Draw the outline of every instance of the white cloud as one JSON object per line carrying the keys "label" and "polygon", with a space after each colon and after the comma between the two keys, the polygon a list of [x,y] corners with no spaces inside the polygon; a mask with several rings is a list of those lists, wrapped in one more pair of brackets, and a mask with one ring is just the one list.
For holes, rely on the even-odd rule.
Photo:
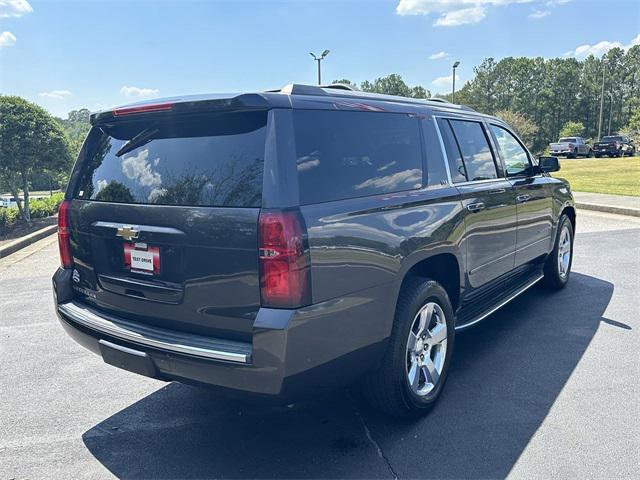
{"label": "white cloud", "polygon": [[529,18],[537,19],[541,19],[551,14],[551,11],[547,10],[541,10],[535,9],[530,15],[529,13]]}
{"label": "white cloud", "polygon": [[565,57],[571,57],[584,58],[590,55],[600,57],[613,48],[620,48],[627,50],[635,45],[640,45],[640,34],[637,34],[627,46],[618,41],[602,41],[592,45],[590,44],[584,44],[579,46],[575,49],[569,51],[564,54]]}
{"label": "white cloud", "polygon": [[487,15],[488,7],[497,6],[501,6],[518,3],[528,3],[536,0],[399,0],[396,10],[397,15],[427,15],[434,14],[439,16],[434,23],[435,26],[454,26],[477,23],[484,19]]}
{"label": "white cloud", "polygon": [[120,93],[128,97],[134,96],[135,97],[148,97],[157,95],[159,93],[159,89],[147,88],[141,88],[133,86],[124,86],[120,89]]}
{"label": "white cloud", "polygon": [[148,160],[149,154],[149,149],[141,149],[137,155],[126,157],[123,160],[121,165],[123,173],[128,179],[136,181],[141,186],[156,188],[162,184],[161,174],[153,170]]}
{"label": "white cloud", "polygon": [[3,31],[5,32],[0,33],[0,48],[5,47],[13,46],[16,42],[16,38],[12,33],[8,31]]}
{"label": "white cloud", "polygon": [[445,13],[434,22],[434,26],[455,26],[478,23],[486,17],[486,7],[474,7],[472,8],[463,9]]}
{"label": "white cloud", "polygon": [[429,56],[429,59],[433,60],[444,59],[449,57],[449,54],[443,51],[439,51],[441,52],[435,53]]}
{"label": "white cloud", "polygon": [[0,0],[0,18],[19,17],[25,14],[33,12],[33,9],[27,0]]}
{"label": "white cloud", "polygon": [[59,99],[59,100],[63,99],[72,95],[71,91],[65,90],[53,90],[46,92],[42,92],[38,94],[39,96],[44,98]]}
{"label": "white cloud", "polygon": [[[435,79],[431,82],[433,86],[440,88],[451,87],[452,85],[453,79],[453,75],[448,75],[450,76],[445,76],[439,77]],[[456,78],[458,82],[459,81],[459,77],[457,76]]]}

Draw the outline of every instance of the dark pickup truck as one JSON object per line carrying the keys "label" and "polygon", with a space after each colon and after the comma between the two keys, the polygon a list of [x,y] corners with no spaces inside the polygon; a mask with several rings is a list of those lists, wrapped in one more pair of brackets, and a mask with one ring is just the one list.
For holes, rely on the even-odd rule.
{"label": "dark pickup truck", "polygon": [[116,367],[163,380],[186,382],[282,400],[359,380],[372,404],[399,417],[427,412],[443,391],[457,331],[474,325],[539,281],[556,290],[565,286],[570,275],[576,213],[568,183],[547,173],[560,169],[556,157],[534,158],[508,125],[498,119],[451,103],[360,93],[342,86],[322,87],[292,85],[276,91],[235,95],[185,97],[141,103],[92,114],[92,128],[77,159],[59,214],[60,266],[53,278],[56,311],[63,327],[75,340]]}
{"label": "dark pickup truck", "polygon": [[628,137],[624,135],[616,135],[612,136],[604,136],[599,142],[595,142],[593,148],[596,157],[599,158],[605,155],[611,157],[634,156],[636,151],[633,141]]}

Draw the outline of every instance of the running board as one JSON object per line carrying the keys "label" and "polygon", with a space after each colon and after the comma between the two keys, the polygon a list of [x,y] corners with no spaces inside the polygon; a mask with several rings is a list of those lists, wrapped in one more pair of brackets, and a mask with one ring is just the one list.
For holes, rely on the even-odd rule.
{"label": "running board", "polygon": [[480,322],[504,306],[537,283],[545,276],[540,274],[518,289],[496,305],[490,308],[490,309],[469,321],[461,325],[455,327],[455,331],[462,331]]}

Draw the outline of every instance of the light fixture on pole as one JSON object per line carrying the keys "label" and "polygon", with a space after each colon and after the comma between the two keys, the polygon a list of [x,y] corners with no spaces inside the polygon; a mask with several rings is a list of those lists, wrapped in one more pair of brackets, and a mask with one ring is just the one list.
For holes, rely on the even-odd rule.
{"label": "light fixture on pole", "polygon": [[460,65],[460,61],[456,61],[453,65],[452,67],[453,71],[452,79],[453,83],[452,88],[452,103],[455,103],[455,90],[456,70],[459,65]]}
{"label": "light fixture on pole", "polygon": [[330,52],[331,51],[327,49],[325,50],[319,55],[321,56],[316,56],[315,54],[310,52],[310,54],[317,63],[318,81],[318,85],[321,85],[321,62]]}

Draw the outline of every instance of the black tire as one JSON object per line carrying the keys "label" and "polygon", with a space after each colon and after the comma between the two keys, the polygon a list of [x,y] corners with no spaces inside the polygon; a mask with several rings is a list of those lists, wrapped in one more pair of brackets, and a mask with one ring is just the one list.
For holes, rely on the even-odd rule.
{"label": "black tire", "polygon": [[601,158],[601,155],[597,154],[595,154],[595,158]]}
{"label": "black tire", "polygon": [[[394,417],[417,417],[428,413],[436,403],[445,385],[453,351],[455,338],[454,313],[447,293],[441,285],[433,280],[422,278],[416,278],[407,282],[399,296],[393,325],[386,352],[378,369],[370,372],[363,381],[365,398],[376,408]],[[417,314],[429,302],[437,303],[444,314],[447,334],[444,361],[439,378],[432,390],[421,397],[410,388],[408,377],[408,359],[407,342]]]}
{"label": "black tire", "polygon": [[[549,255],[544,266],[544,272],[543,285],[552,290],[559,290],[564,288],[569,281],[573,257],[574,231],[572,223],[567,215],[563,214],[560,218],[553,250]],[[561,274],[558,260],[562,233],[565,228],[567,228],[570,236],[570,253],[568,267],[565,275]]]}
{"label": "black tire", "polygon": [[578,154],[577,149],[574,149],[572,153],[567,156],[567,158],[569,158],[573,159],[577,158]]}

